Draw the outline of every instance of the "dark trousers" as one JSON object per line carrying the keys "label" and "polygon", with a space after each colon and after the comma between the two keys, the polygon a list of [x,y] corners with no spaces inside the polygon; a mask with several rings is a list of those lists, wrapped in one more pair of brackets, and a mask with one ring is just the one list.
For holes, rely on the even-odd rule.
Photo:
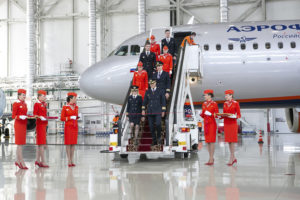
{"label": "dark trousers", "polygon": [[[150,131],[151,131],[152,139],[153,143],[156,144],[158,143],[156,142],[160,142],[161,136],[161,116],[160,114],[158,115],[148,115],[148,119]],[[155,124],[156,126],[156,131],[155,128]]]}

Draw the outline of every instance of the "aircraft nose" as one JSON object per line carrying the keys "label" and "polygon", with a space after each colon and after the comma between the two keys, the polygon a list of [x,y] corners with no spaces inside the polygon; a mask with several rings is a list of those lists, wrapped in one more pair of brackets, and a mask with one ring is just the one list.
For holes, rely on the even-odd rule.
{"label": "aircraft nose", "polygon": [[125,65],[124,61],[117,58],[108,58],[90,67],[85,71],[81,75],[79,81],[79,86],[81,90],[89,96],[102,101],[118,104],[122,104],[125,98],[130,82],[132,76],[127,65],[132,65],[131,61]]}

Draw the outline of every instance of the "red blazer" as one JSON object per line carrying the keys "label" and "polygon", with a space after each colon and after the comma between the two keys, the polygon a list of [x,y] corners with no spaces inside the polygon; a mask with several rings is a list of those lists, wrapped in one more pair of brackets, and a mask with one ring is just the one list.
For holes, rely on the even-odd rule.
{"label": "red blazer", "polygon": [[151,43],[150,47],[150,51],[154,53],[155,53],[156,57],[156,60],[158,60],[158,56],[160,55],[160,45],[155,42],[153,43]]}
{"label": "red blazer", "polygon": [[163,62],[163,70],[169,73],[171,70],[172,72],[173,64],[173,58],[171,54],[167,53],[168,54],[163,54],[159,55],[158,60],[162,62]]}
{"label": "red blazer", "polygon": [[137,72],[139,71],[134,72],[133,78],[132,85],[138,86],[139,88],[139,90],[143,90],[144,91],[148,89],[148,76],[146,71],[144,70],[143,69],[141,73]]}
{"label": "red blazer", "polygon": [[[36,116],[42,116],[46,118],[47,118],[47,103],[38,101],[38,102],[35,103],[34,106],[33,114]],[[37,118],[36,123],[38,125],[47,125],[48,123],[48,121],[43,121],[39,118]]]}
{"label": "red blazer", "polygon": [[16,121],[21,121],[25,123],[26,122],[27,124],[27,118],[26,120],[22,120],[18,117],[21,115],[23,115],[27,116],[27,110],[28,112],[27,105],[25,102],[19,100],[13,104],[12,117],[14,119],[16,119]]}
{"label": "red blazer", "polygon": [[[71,105],[66,105],[64,106],[63,106],[61,114],[61,121],[64,121],[65,122],[65,126],[78,126],[78,107],[76,104],[74,111],[70,106]],[[73,120],[69,118],[72,116],[76,116],[77,118],[76,120]]]}
{"label": "red blazer", "polygon": [[227,113],[236,114],[237,118],[232,118],[226,117],[224,117],[224,123],[227,123],[236,122],[237,119],[238,118],[242,117],[241,116],[239,103],[237,101],[231,100],[233,101],[226,101],[224,102],[223,113]]}
{"label": "red blazer", "polygon": [[[215,117],[216,119],[216,113],[219,113],[219,111],[217,103],[213,101],[207,102],[207,101],[202,104],[202,113],[200,115],[203,119],[204,117],[204,122],[205,124],[212,123],[216,124]],[[213,115],[209,116],[204,114],[206,112],[204,111],[208,111]]]}

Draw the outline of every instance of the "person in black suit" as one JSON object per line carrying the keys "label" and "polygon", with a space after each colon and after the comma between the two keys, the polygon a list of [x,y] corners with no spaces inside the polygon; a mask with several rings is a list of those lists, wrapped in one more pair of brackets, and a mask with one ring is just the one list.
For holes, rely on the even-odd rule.
{"label": "person in black suit", "polygon": [[168,73],[162,70],[163,63],[159,61],[158,61],[156,65],[157,71],[157,72],[153,74],[153,78],[157,79],[157,87],[163,91],[167,100],[168,100],[170,91],[171,83],[170,78]]}
{"label": "person in black suit", "polygon": [[146,70],[148,75],[148,79],[151,79],[152,76],[156,69],[155,70],[156,57],[155,53],[151,52],[150,49],[150,44],[148,40],[145,45],[144,51],[140,54],[140,58],[139,61],[143,62],[144,70]]}
{"label": "person in black suit", "polygon": [[[141,96],[138,93],[138,86],[132,86],[131,89],[131,94],[128,99],[127,110],[126,115],[129,119],[130,124],[131,128],[131,133],[133,139],[134,137],[137,145],[137,140],[139,131],[139,127],[141,118],[142,106],[143,101]],[[134,130],[135,127],[135,132]]]}
{"label": "person in black suit", "polygon": [[147,109],[147,115],[150,129],[152,137],[152,145],[162,144],[161,141],[161,123],[162,117],[164,117],[166,110],[166,102],[165,97],[163,91],[158,88],[157,89],[155,77],[154,79],[153,79],[149,81],[151,88],[147,90],[144,99],[142,108],[142,112],[143,120]]}
{"label": "person in black suit", "polygon": [[169,50],[168,53],[170,53],[173,57],[174,60],[176,60],[177,52],[177,47],[175,43],[175,39],[171,37],[170,36],[170,31],[171,30],[167,29],[166,28],[165,33],[166,38],[162,39],[161,42],[161,48],[162,52],[161,52],[163,55],[163,47],[166,46],[167,46]]}

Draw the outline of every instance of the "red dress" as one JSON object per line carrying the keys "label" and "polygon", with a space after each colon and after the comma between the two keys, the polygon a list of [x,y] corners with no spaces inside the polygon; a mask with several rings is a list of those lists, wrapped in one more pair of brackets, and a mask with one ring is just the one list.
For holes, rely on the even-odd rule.
{"label": "red dress", "polygon": [[236,118],[234,118],[224,117],[224,130],[225,142],[238,142],[238,129],[237,118],[240,118],[241,116],[239,103],[237,101],[231,100],[233,101],[225,101],[223,109],[224,114],[225,113],[229,113],[234,114],[238,117]]}
{"label": "red dress", "polygon": [[19,118],[21,114],[27,116],[27,104],[23,101],[18,100],[18,101],[13,104],[12,118],[15,119],[14,125],[15,133],[15,144],[19,145],[23,145],[26,144],[26,140],[27,124],[27,119],[23,120]]}
{"label": "red dress", "polygon": [[[61,121],[63,121],[65,122],[64,133],[65,145],[72,145],[77,144],[78,130],[78,106],[76,105],[74,109],[74,111],[69,104],[64,106],[63,106],[61,114]],[[72,116],[76,116],[77,118],[76,120],[72,120],[70,117]]]}
{"label": "red dress", "polygon": [[173,62],[173,58],[171,54],[167,53],[168,54],[163,54],[159,55],[158,60],[162,62],[163,62],[163,70],[167,72],[168,74],[171,70],[172,72]]}
{"label": "red dress", "polygon": [[134,72],[133,78],[132,85],[140,87],[139,88],[139,93],[142,97],[144,100],[144,97],[145,93],[148,88],[148,76],[146,71],[144,70],[140,71],[142,72],[135,71],[137,72]]}
{"label": "red dress", "polygon": [[161,51],[160,50],[160,45],[155,42],[154,42],[150,44],[150,51],[154,53],[155,53],[156,57],[156,60],[158,60],[158,56],[159,56]]}
{"label": "red dress", "polygon": [[[46,130],[48,123],[48,121],[43,121],[39,118],[37,118],[36,123],[36,141],[37,145],[45,145],[46,143]],[[35,116],[42,116],[46,118],[47,118],[47,104],[44,102],[42,102],[38,101],[38,102],[34,104],[34,108],[33,113]]]}
{"label": "red dress", "polygon": [[[212,101],[209,102],[207,101],[202,104],[202,112],[200,115],[203,119],[204,117],[204,131],[205,139],[206,143],[214,143],[216,140],[216,136],[217,126],[215,118],[216,115],[215,114],[219,112],[218,106],[216,102]],[[207,111],[209,111],[212,115],[210,116],[203,114]]]}

